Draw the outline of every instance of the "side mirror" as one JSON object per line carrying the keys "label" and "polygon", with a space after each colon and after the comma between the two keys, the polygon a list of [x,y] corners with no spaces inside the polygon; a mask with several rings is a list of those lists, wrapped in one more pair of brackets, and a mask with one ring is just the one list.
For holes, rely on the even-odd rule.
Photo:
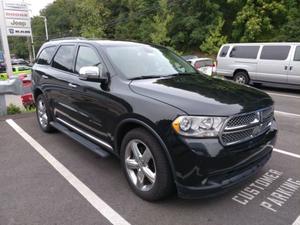
{"label": "side mirror", "polygon": [[101,81],[102,75],[102,66],[96,67],[98,66],[87,66],[80,68],[79,73],[79,79],[89,81]]}

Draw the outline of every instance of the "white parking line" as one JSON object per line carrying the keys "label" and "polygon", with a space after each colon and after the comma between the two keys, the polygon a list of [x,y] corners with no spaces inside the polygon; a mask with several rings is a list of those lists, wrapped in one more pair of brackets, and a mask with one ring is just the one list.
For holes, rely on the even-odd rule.
{"label": "white parking line", "polygon": [[289,113],[287,112],[279,111],[275,111],[275,115],[276,114],[289,117],[297,117],[298,118],[299,117],[300,119],[300,114]]}
{"label": "white parking line", "polygon": [[282,94],[271,92],[265,92],[271,95],[285,97],[295,98],[300,99],[300,96],[294,95]]}
{"label": "white parking line", "polygon": [[300,214],[297,219],[296,219],[292,225],[300,225]]}
{"label": "white parking line", "polygon": [[278,149],[274,148],[273,151],[283,154],[297,158],[300,158],[300,155],[298,154],[293,153]]}
{"label": "white parking line", "polygon": [[54,168],[57,171],[81,194],[90,204],[108,220],[115,225],[130,225],[130,223],[128,222],[120,215],[107,204],[98,196],[82,182],[71,172],[61,163],[55,158],[42,146],[36,141],[17,124],[11,119],[6,120],[6,122],[21,136]]}

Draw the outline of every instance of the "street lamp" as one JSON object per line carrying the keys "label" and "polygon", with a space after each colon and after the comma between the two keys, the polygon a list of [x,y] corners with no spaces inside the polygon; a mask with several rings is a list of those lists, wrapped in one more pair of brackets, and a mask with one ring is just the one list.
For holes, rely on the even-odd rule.
{"label": "street lamp", "polygon": [[48,35],[47,19],[45,16],[37,16],[35,17],[40,17],[44,19],[45,33],[47,42],[49,40]]}

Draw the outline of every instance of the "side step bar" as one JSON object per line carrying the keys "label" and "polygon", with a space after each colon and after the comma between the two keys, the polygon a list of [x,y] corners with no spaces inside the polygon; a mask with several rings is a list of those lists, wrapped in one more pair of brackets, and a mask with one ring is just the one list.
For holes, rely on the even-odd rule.
{"label": "side step bar", "polygon": [[109,153],[101,148],[101,147],[97,145],[80,135],[70,130],[64,126],[56,122],[52,122],[54,121],[50,122],[51,126],[52,126],[61,132],[65,134],[79,143],[84,146],[98,155],[103,158],[110,156],[110,153]]}

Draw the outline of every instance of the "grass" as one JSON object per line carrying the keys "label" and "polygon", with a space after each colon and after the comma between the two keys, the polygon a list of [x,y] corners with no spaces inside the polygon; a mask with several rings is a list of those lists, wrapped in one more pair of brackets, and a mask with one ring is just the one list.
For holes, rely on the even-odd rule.
{"label": "grass", "polygon": [[13,115],[17,114],[26,113],[34,112],[36,111],[36,107],[34,106],[29,106],[24,108],[26,109],[21,109],[21,108],[13,104],[9,104],[9,106],[7,108],[7,114],[9,115]]}

